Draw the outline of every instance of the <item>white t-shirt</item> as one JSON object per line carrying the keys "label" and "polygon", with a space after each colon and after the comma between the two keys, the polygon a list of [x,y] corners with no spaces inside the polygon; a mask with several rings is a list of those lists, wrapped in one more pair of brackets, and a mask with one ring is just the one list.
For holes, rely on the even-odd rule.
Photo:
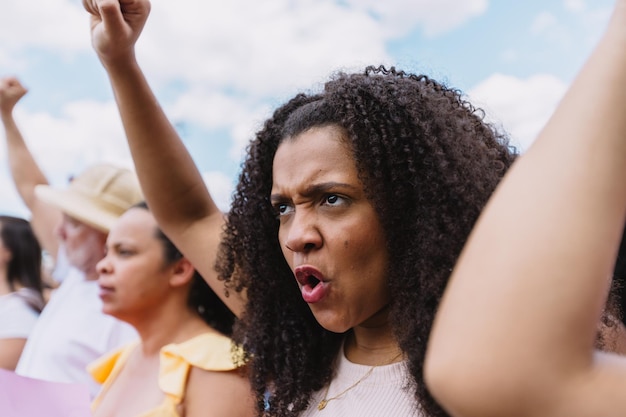
{"label": "white t-shirt", "polygon": [[[302,413],[300,417],[313,416],[374,417],[386,416],[401,417],[417,417],[421,415],[416,407],[414,391],[408,388],[410,377],[406,368],[406,362],[398,362],[388,365],[375,367],[370,374],[354,387],[338,397],[329,401],[324,409],[320,411],[317,407],[326,392],[326,388],[313,394],[308,409]],[[339,356],[336,376],[332,380],[326,398],[332,398],[351,386],[369,372],[372,367],[349,362],[341,348]]]}
{"label": "white t-shirt", "polygon": [[0,296],[0,339],[11,338],[28,338],[38,319],[39,313],[30,306],[25,299],[15,292]]}
{"label": "white t-shirt", "polygon": [[130,325],[102,313],[102,304],[98,294],[99,289],[97,281],[86,281],[83,273],[74,268],[70,268],[62,283],[54,292],[39,318],[25,346],[16,369],[16,373],[23,376],[57,382],[68,382],[87,384],[93,399],[100,388],[87,371],[86,366],[106,353],[138,338],[136,331]]}

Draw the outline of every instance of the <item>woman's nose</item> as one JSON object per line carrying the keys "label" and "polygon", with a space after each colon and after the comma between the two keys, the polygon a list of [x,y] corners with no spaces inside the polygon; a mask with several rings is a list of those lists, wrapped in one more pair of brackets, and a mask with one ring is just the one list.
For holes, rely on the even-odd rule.
{"label": "woman's nose", "polygon": [[111,268],[110,263],[108,260],[106,254],[96,265],[96,272],[99,274],[105,274],[110,272]]}
{"label": "woman's nose", "polygon": [[296,211],[292,219],[283,227],[287,227],[285,244],[288,249],[294,252],[306,252],[321,247],[323,240],[317,221],[317,217],[314,213],[302,212]]}

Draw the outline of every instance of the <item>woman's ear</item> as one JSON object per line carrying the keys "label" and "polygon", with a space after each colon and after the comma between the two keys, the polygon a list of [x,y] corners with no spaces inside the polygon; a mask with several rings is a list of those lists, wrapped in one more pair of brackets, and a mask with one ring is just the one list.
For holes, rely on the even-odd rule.
{"label": "woman's ear", "polygon": [[195,273],[195,269],[191,263],[186,258],[182,258],[173,265],[173,274],[169,280],[170,285],[174,287],[182,286],[186,285],[192,280]]}
{"label": "woman's ear", "polygon": [[12,260],[13,256],[12,252],[5,248],[4,247],[1,251],[0,249],[0,262],[7,264]]}

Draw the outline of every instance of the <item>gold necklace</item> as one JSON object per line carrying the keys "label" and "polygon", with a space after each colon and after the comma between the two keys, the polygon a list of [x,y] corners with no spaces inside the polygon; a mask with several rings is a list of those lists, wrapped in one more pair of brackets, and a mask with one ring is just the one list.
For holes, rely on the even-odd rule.
{"label": "gold necklace", "polygon": [[333,397],[327,398],[330,386],[330,382],[327,387],[324,394],[324,398],[318,403],[317,407],[320,411],[324,409],[330,401],[334,400],[342,396],[349,391],[354,388],[364,380],[372,373],[375,368],[383,365],[387,365],[392,363],[404,353],[402,351],[390,360],[383,363],[377,364],[372,366],[364,375],[351,385]]}

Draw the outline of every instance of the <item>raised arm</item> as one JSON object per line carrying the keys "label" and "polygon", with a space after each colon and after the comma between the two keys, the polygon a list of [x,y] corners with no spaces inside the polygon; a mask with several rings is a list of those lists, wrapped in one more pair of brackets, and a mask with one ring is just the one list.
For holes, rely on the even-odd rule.
{"label": "raised arm", "polygon": [[58,240],[55,235],[55,229],[61,218],[61,212],[36,198],[34,191],[35,187],[40,184],[48,184],[48,181],[33,157],[13,117],[13,110],[18,101],[28,92],[16,77],[5,77],[0,80],[0,118],[3,124],[5,133],[8,159],[11,174],[20,197],[31,213],[31,224],[42,246],[51,256],[56,257],[58,246]]}
{"label": "raised arm", "polygon": [[240,316],[245,302],[242,294],[232,292],[228,298],[224,294],[224,283],[218,280],[214,265],[225,218],[212,199],[198,169],[183,143],[161,108],[136,60],[134,47],[149,14],[150,6],[149,0],[83,0],[84,7],[91,15],[92,44],[109,77],[115,96],[137,172],[145,197],[161,228],[193,264],[213,289],[236,315]]}
{"label": "raised arm", "polygon": [[507,175],[482,215],[456,267],[434,324],[425,365],[425,377],[432,394],[453,416],[472,417],[508,416],[544,417],[623,416],[626,412],[626,359],[593,351],[596,328],[607,294],[626,215],[626,42],[626,1],[618,0],[607,31],[538,139]]}

